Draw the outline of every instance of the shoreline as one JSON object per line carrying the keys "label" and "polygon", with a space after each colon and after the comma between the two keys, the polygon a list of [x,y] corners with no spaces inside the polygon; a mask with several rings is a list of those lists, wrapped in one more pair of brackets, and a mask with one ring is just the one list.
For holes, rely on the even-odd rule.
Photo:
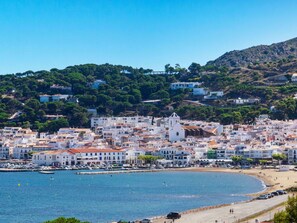
{"label": "shoreline", "polygon": [[[240,222],[239,220],[251,219],[255,216],[271,213],[271,210],[276,207],[283,207],[287,197],[287,195],[277,196],[267,200],[256,200],[255,197],[265,193],[281,189],[286,189],[293,186],[297,186],[297,171],[287,171],[281,172],[276,169],[262,169],[258,168],[248,169],[234,169],[210,167],[193,167],[189,168],[181,168],[159,169],[148,169],[128,170],[100,171],[73,172],[73,174],[91,175],[100,174],[119,174],[159,172],[206,172],[242,174],[255,178],[262,182],[263,190],[249,194],[245,194],[249,199],[232,203],[228,203],[211,206],[204,206],[188,210],[180,211],[182,217],[174,222],[181,223],[205,223],[209,222],[212,223],[216,221],[215,216],[220,216],[221,222],[234,222],[234,219],[230,219],[231,214],[229,212],[230,208],[234,208],[235,212],[232,217],[236,218],[236,222]],[[156,216],[154,217],[149,217],[153,223],[169,223],[165,216]],[[31,168],[28,172],[34,171]],[[11,170],[7,170],[6,172],[11,172]],[[16,172],[23,171],[25,170],[19,170]]]}
{"label": "shoreline", "polygon": [[[224,204],[212,206],[208,206],[182,211],[181,212],[182,218],[175,221],[175,222],[180,223],[184,223],[191,222],[204,216],[208,219],[215,214],[214,211],[221,212],[221,210],[224,210],[224,214],[228,208],[232,205],[232,208],[236,206],[238,210],[242,210],[245,215],[241,215],[240,217],[236,218],[236,222],[239,222],[243,220],[258,214],[259,213],[267,212],[271,209],[282,204],[286,201],[287,195],[285,196],[281,195],[264,201],[267,205],[261,205],[262,200],[256,200],[255,197],[265,193],[269,193],[276,190],[283,190],[293,186],[297,186],[297,173],[292,171],[281,172],[276,169],[241,169],[211,168],[196,167],[194,168],[180,169],[180,171],[205,172],[229,173],[238,174],[244,174],[255,178],[261,181],[265,187],[264,189],[258,192],[245,195],[251,198],[247,201],[242,201],[234,203]],[[161,223],[169,221],[165,216],[158,216],[151,218],[153,223]],[[255,210],[249,212],[244,206],[252,206],[254,205],[261,206]],[[225,222],[235,222],[235,219],[230,221],[230,216],[225,216]],[[205,219],[202,223],[203,222],[207,222]],[[214,222],[213,220],[208,222]],[[284,180],[287,179],[287,182]]]}

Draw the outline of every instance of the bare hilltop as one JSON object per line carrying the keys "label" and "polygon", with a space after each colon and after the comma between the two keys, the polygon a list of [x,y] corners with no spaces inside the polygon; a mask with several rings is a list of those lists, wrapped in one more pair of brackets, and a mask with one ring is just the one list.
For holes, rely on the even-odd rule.
{"label": "bare hilltop", "polygon": [[297,37],[292,39],[285,41],[268,45],[263,45],[255,46],[242,50],[234,50],[226,53],[214,60],[207,63],[207,65],[223,66],[230,67],[245,67],[249,65],[253,65],[258,64],[278,61],[284,59],[291,59],[297,56]]}

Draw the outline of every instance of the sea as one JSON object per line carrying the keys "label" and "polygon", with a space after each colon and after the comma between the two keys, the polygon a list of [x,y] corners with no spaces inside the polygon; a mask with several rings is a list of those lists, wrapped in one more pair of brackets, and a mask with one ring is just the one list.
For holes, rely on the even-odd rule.
{"label": "sea", "polygon": [[73,217],[94,223],[103,223],[122,220],[130,221],[138,219],[149,218],[155,216],[165,215],[171,211],[178,212],[196,208],[249,200],[249,194],[263,190],[265,186],[263,182],[253,177],[241,174],[206,172],[186,172],[182,171],[133,173],[125,174],[89,175],[77,175],[75,171],[57,171],[52,175],[47,175],[36,172],[24,172],[0,173],[0,223],[39,223],[62,216],[67,217]]}

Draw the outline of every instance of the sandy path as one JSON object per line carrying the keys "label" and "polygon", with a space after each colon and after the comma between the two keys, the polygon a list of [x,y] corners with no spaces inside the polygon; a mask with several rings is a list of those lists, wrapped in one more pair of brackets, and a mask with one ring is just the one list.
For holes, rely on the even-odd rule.
{"label": "sandy path", "polygon": [[[256,200],[252,202],[240,203],[213,209],[195,212],[190,212],[182,215],[180,219],[174,221],[176,223],[215,223],[216,221],[219,223],[226,223],[239,222],[240,219],[244,219],[252,214],[274,207],[274,206],[287,200],[287,195],[283,195],[281,196],[277,196],[273,198],[265,200]],[[164,223],[164,222],[168,223],[173,221],[163,218],[153,220],[153,223]],[[234,209],[234,213],[230,215],[230,208]]]}

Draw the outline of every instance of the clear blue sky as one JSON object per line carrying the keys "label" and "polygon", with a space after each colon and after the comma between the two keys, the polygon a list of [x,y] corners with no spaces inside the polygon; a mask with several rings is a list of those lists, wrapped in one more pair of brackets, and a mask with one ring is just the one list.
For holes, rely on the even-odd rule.
{"label": "clear blue sky", "polygon": [[269,44],[297,37],[297,0],[177,0],[58,0],[22,0],[18,1],[10,0],[0,0],[1,11],[0,16],[0,74],[23,72],[27,70],[47,70],[53,68],[63,68],[70,65],[89,63],[103,64],[108,63],[150,68],[162,71],[166,63],[174,64],[178,63],[187,68],[191,62],[205,63],[216,58],[226,52],[235,49],[241,49],[260,44]]}

